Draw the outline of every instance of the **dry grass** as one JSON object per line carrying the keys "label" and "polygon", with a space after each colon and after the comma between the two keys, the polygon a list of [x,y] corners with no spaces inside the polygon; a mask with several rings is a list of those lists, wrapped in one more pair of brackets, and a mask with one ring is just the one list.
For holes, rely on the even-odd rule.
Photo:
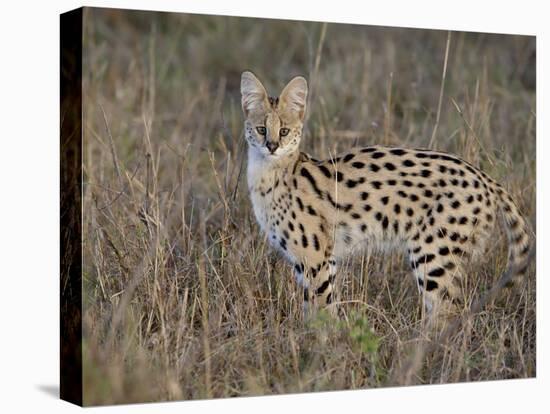
{"label": "dry grass", "polygon": [[[482,168],[507,187],[532,222],[535,216],[535,95],[532,83],[534,38],[452,32],[446,58],[447,32],[294,22],[92,10],[85,14],[84,84],[84,366],[85,404],[95,404],[237,396],[531,377],[536,373],[534,268],[528,275],[525,285],[479,313],[442,345],[423,336],[420,298],[401,256],[366,255],[346,264],[337,282],[345,318],[336,322],[323,313],[310,322],[302,321],[300,293],[284,260],[272,252],[259,234],[248,199],[244,174],[246,163],[239,90],[240,73],[247,68],[256,72],[274,93],[294,75],[303,74],[310,80],[311,96],[303,149],[321,158],[356,145],[385,143],[427,147],[433,134],[435,147],[457,153]],[[487,290],[505,268],[506,254],[503,234],[498,233],[485,262],[471,267],[468,301]],[[419,346],[428,343],[432,348],[410,365]]]}

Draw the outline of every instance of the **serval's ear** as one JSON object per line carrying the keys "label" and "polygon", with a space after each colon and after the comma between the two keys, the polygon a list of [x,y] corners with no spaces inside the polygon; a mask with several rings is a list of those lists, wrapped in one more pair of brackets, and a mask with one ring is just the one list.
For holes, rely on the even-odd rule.
{"label": "serval's ear", "polygon": [[248,71],[242,72],[241,81],[241,91],[242,99],[241,97],[242,108],[245,116],[248,116],[251,111],[266,111],[269,105],[267,93],[260,81],[256,78],[254,74]]}
{"label": "serval's ear", "polygon": [[279,100],[281,107],[286,111],[292,112],[298,116],[300,120],[303,120],[305,114],[307,98],[308,88],[306,79],[300,76],[294,78],[286,85],[281,94]]}

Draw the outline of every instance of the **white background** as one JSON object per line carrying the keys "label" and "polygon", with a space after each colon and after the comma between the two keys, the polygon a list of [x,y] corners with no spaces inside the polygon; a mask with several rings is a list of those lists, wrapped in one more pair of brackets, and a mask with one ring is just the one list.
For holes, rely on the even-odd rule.
{"label": "white background", "polygon": [[[0,16],[0,214],[0,411],[5,413],[22,412],[61,413],[81,410],[58,399],[59,333],[58,315],[59,307],[59,132],[59,13],[81,6],[80,2],[60,0],[54,2],[4,1]],[[548,12],[541,1],[506,2],[502,1],[357,1],[340,0],[322,3],[292,0],[258,1],[253,2],[200,0],[156,1],[133,0],[129,1],[87,1],[86,5],[264,17],[462,30],[528,34],[537,34],[537,127],[538,240],[537,379],[361,391],[322,393],[299,395],[137,405],[100,408],[106,412],[202,412],[206,411],[241,412],[276,412],[301,409],[323,412],[375,412],[405,410],[409,412],[469,412],[528,413],[548,410],[550,388],[548,378],[548,305],[541,299],[549,297],[545,248],[548,244],[548,220],[545,215],[550,191],[545,179],[550,176],[550,162],[545,162],[544,157],[550,157],[548,141],[548,102],[549,56]]]}

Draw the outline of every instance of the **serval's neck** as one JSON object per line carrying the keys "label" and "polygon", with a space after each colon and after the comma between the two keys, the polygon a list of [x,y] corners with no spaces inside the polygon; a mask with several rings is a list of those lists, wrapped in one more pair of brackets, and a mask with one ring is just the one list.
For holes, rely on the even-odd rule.
{"label": "serval's neck", "polygon": [[249,190],[252,191],[259,191],[266,190],[273,185],[276,179],[281,177],[284,175],[291,173],[300,155],[299,151],[295,151],[283,157],[278,158],[266,157],[263,156],[253,149],[249,147],[248,156],[248,161],[247,174]]}

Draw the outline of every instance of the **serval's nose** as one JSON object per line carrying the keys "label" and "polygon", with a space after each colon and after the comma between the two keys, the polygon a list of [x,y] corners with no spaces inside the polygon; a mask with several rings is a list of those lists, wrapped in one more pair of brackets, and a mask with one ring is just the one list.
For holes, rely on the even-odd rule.
{"label": "serval's nose", "polygon": [[279,146],[279,144],[275,142],[269,141],[269,139],[266,143],[266,146],[272,155],[276,151]]}

